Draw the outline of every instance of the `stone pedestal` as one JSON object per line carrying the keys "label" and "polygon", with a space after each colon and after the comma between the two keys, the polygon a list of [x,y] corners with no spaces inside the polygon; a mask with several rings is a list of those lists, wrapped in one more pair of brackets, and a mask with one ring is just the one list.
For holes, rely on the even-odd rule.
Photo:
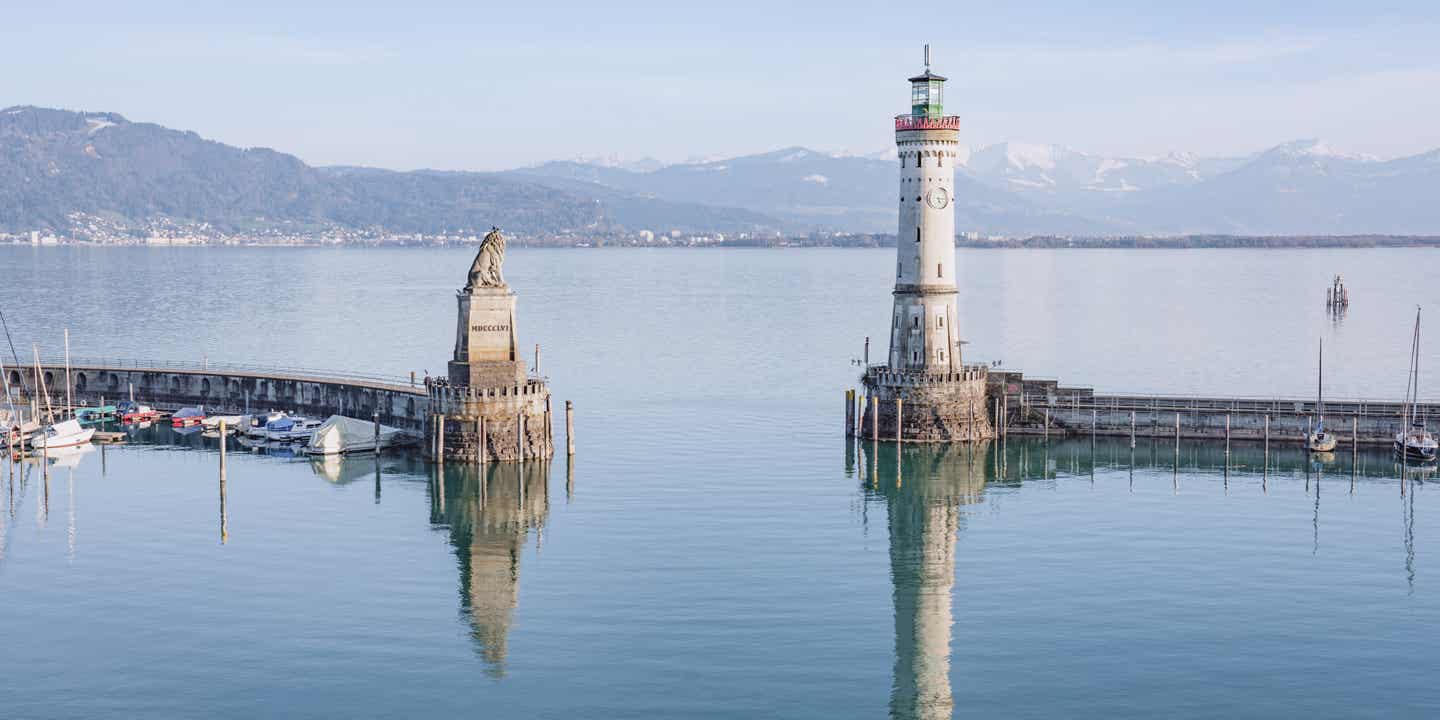
{"label": "stone pedestal", "polygon": [[457,293],[458,312],[457,334],[453,357],[448,366],[448,378],[451,386],[480,388],[501,387],[525,382],[527,375],[526,366],[517,349],[517,336],[515,324],[516,294],[507,287],[481,287],[462,290]]}
{"label": "stone pedestal", "polygon": [[[933,443],[986,440],[996,436],[987,405],[987,387],[988,370],[984,365],[964,366],[957,372],[933,373],[873,368],[861,378],[867,395],[878,401],[879,440],[894,442],[897,438],[897,421],[900,427],[899,438],[902,442]],[[864,409],[861,438],[872,438],[871,410],[868,404]],[[898,419],[896,398],[903,399]]]}
{"label": "stone pedestal", "polygon": [[518,349],[516,322],[516,294],[506,285],[493,286],[467,287],[457,293],[457,332],[453,357],[448,366],[448,383],[429,388],[431,415],[427,437],[428,456],[442,455],[444,460],[474,463],[547,460],[554,455],[549,385],[543,379],[529,377],[527,365]]}

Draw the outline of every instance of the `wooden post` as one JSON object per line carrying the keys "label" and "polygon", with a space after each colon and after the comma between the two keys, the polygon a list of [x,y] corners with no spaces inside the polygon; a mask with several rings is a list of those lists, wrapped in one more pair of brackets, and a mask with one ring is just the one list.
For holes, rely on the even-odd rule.
{"label": "wooden post", "polygon": [[[1231,414],[1227,413],[1225,420],[1225,451],[1227,458],[1230,453],[1231,425]],[[1228,467],[1228,461],[1227,463],[1227,469]]]}
{"label": "wooden post", "polygon": [[1174,427],[1175,453],[1178,455],[1180,443],[1180,414],[1176,411],[1174,419]]}
{"label": "wooden post", "polygon": [[437,463],[443,463],[444,457],[444,440],[445,424],[446,418],[444,414],[439,414],[437,420],[437,448],[436,459]]}
{"label": "wooden post", "polygon": [[1270,439],[1270,417],[1268,413],[1264,417],[1264,448],[1265,454],[1268,460],[1268,451]]}
{"label": "wooden post", "polygon": [[567,456],[573,456],[575,453],[574,431],[573,416],[573,403],[568,400],[565,402],[566,424]]}
{"label": "wooden post", "polygon": [[845,437],[850,437],[852,433],[853,393],[854,389],[847,389],[845,392],[845,412],[844,416],[845,422]]}
{"label": "wooden post", "polygon": [[1050,423],[1050,412],[1047,406],[1044,412],[1044,440],[1048,442]]}
{"label": "wooden post", "polygon": [[872,442],[878,442],[879,437],[878,422],[878,397],[870,395],[871,405],[871,418]]}
{"label": "wooden post", "polygon": [[479,437],[478,459],[480,464],[483,465],[488,463],[488,427],[483,415],[477,418]]}
{"label": "wooden post", "polygon": [[1352,416],[1352,452],[1358,452],[1358,417]]}
{"label": "wooden post", "polygon": [[227,423],[222,419],[219,424],[219,492],[220,514],[220,535],[222,545],[228,541],[228,523],[226,503],[227,437]]}
{"label": "wooden post", "polygon": [[551,444],[551,454],[553,457],[553,431],[552,408],[552,397],[547,394],[546,398],[544,422],[544,439]]}
{"label": "wooden post", "polygon": [[516,426],[517,428],[517,461],[524,462],[525,440],[524,436],[525,428],[525,416],[523,410],[517,414]]}
{"label": "wooden post", "polygon": [[1136,413],[1132,409],[1131,414],[1131,425],[1130,448],[1133,450],[1136,444]]}
{"label": "wooden post", "polygon": [[1096,409],[1092,409],[1092,446],[1094,445],[1098,426],[1098,412]]}
{"label": "wooden post", "polygon": [[374,451],[377,456],[381,453],[380,416],[378,410],[372,412],[373,434],[373,441]]}
{"label": "wooden post", "polygon": [[903,398],[897,396],[896,401],[896,431],[895,440],[899,445],[903,440]]}

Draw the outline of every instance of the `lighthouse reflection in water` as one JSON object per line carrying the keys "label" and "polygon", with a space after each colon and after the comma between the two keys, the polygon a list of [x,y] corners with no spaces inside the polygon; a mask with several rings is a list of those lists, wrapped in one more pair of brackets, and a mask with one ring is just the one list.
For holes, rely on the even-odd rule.
{"label": "lighthouse reflection in water", "polygon": [[502,678],[506,671],[507,640],[518,599],[522,551],[533,533],[538,543],[549,513],[547,486],[550,464],[544,461],[531,463],[505,463],[480,466],[446,465],[431,478],[431,523],[446,527],[458,560],[460,609],[469,625],[476,652],[489,675]]}
{"label": "lighthouse reflection in water", "polygon": [[860,476],[867,504],[884,504],[888,522],[890,567],[894,608],[895,658],[889,715],[895,718],[950,718],[953,704],[949,673],[956,539],[963,524],[964,506],[979,503],[986,483],[990,443],[965,446],[919,446],[898,448],[895,444],[862,443]]}

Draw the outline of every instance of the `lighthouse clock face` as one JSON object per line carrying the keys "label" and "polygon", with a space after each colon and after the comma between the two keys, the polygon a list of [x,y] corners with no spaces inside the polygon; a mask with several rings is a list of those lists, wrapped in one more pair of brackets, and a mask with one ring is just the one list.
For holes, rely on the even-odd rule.
{"label": "lighthouse clock face", "polygon": [[949,197],[947,191],[943,188],[938,187],[930,189],[926,195],[926,202],[932,208],[937,210],[944,209],[949,204]]}

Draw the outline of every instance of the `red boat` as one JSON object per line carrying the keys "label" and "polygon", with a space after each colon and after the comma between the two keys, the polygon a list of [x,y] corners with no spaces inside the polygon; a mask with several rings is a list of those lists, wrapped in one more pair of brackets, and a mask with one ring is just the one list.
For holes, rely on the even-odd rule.
{"label": "red boat", "polygon": [[201,424],[205,417],[203,407],[193,407],[179,410],[172,415],[171,420],[173,427],[182,427]]}
{"label": "red boat", "polygon": [[132,410],[125,412],[121,415],[122,422],[127,423],[136,423],[153,421],[161,414],[149,406],[139,405]]}

